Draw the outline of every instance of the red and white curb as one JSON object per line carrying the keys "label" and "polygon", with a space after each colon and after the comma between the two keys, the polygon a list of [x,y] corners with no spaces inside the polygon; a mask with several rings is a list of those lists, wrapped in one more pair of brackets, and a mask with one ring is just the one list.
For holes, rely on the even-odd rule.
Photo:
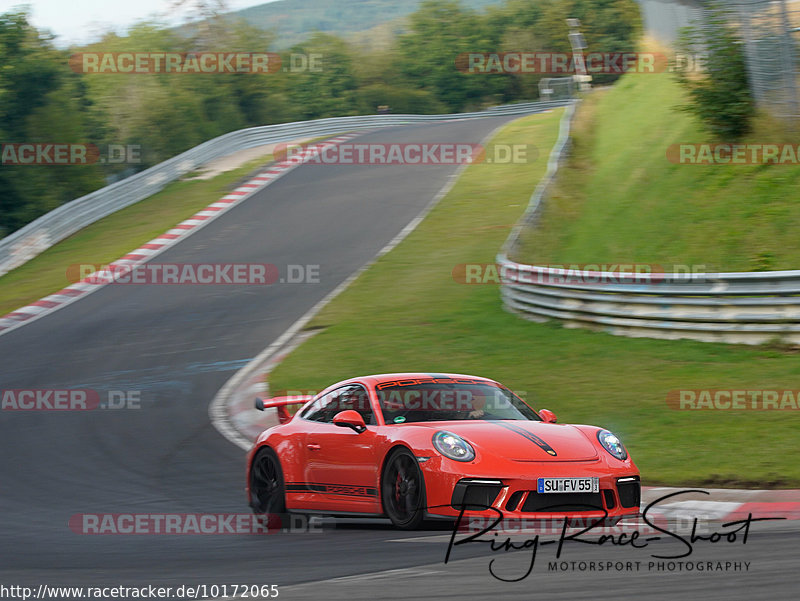
{"label": "red and white curb", "polygon": [[749,514],[754,518],[781,518],[791,520],[800,520],[800,490],[769,490],[696,488],[709,494],[681,492],[694,487],[679,488],[665,487],[642,487],[642,511],[649,504],[673,493],[681,493],[654,505],[648,513],[669,519],[689,521],[696,519],[723,523],[747,519]]}
{"label": "red and white curb", "polygon": [[264,171],[166,232],[113,262],[110,269],[92,273],[80,281],[57,292],[0,317],[0,336],[68,305],[85,296],[107,285],[115,273],[121,273],[113,268],[130,267],[144,263],[187,237],[292,170],[315,157],[325,150],[354,138],[361,133],[352,133],[343,135],[315,144],[308,145],[284,160],[271,165]]}
{"label": "red and white curb", "polygon": [[[723,523],[747,519],[750,514],[754,519],[765,518],[779,518],[793,520],[800,520],[800,502],[780,502],[768,501],[755,503],[745,502],[717,501],[684,501],[680,502],[669,503],[653,508],[652,512],[663,516],[669,519],[676,519],[691,520],[695,519],[719,522]],[[755,492],[771,493],[779,491],[740,491],[744,493]]]}
{"label": "red and white curb", "polygon": [[255,410],[254,403],[256,397],[264,397],[268,391],[266,376],[289,354],[301,344],[313,336],[318,330],[309,332],[301,331],[290,340],[288,344],[266,357],[259,367],[248,371],[246,377],[242,379],[237,387],[237,394],[233,395],[226,407],[227,415],[231,425],[239,435],[243,436],[246,443],[242,448],[247,449],[262,431],[279,423],[276,409],[270,409],[263,412]]}

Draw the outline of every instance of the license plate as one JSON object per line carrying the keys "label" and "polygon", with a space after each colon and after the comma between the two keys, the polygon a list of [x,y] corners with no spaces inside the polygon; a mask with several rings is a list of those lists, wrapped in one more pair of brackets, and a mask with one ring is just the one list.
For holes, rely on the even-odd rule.
{"label": "license plate", "polygon": [[538,478],[537,483],[537,493],[595,493],[599,492],[599,477],[586,477],[584,478]]}

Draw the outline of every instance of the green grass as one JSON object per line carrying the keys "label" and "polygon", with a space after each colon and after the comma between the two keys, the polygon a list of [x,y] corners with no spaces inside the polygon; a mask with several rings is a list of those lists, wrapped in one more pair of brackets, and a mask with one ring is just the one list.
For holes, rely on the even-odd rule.
{"label": "green grass", "polygon": [[238,181],[271,159],[271,155],[266,155],[207,180],[184,180],[173,182],[160,192],[94,223],[45,251],[30,261],[0,278],[0,316],[57,291],[74,282],[68,279],[67,270],[71,264],[108,264],[144,244],[223,196],[237,185]]}
{"label": "green grass", "polygon": [[[800,222],[800,165],[691,165],[670,163],[665,154],[672,144],[713,142],[693,116],[677,108],[685,103],[682,91],[670,74],[628,76],[610,90],[593,93],[581,108],[575,128],[573,154],[560,175],[537,228],[526,233],[517,259],[544,264],[649,263],[665,266],[680,265],[706,266],[706,271],[740,271],[800,269],[800,244],[796,243]],[[755,131],[742,142],[763,143],[792,142],[788,133],[763,118],[756,122]]]}
{"label": "green grass", "polygon": [[490,263],[521,214],[535,185],[544,173],[546,158],[557,134],[560,112],[526,117],[505,127],[494,142],[536,144],[541,152],[534,165],[474,165],[467,169],[454,188],[404,242],[382,258],[308,324],[323,330],[288,356],[270,375],[271,390],[319,390],[335,381],[361,374],[400,371],[464,372],[495,378],[522,394],[536,408],[554,409],[562,422],[587,423],[609,427],[623,438],[642,471],[645,484],[773,487],[800,486],[799,412],[691,412],[668,409],[666,401],[668,390],[702,388],[796,388],[800,378],[799,357],[778,349],[615,337],[601,333],[527,322],[502,310],[497,286],[457,284],[451,276],[454,265],[475,262]]}

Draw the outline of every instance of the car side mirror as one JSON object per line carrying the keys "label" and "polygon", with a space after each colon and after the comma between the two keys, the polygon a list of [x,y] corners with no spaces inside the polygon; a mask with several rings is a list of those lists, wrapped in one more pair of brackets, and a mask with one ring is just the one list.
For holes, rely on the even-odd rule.
{"label": "car side mirror", "polygon": [[344,427],[348,427],[354,430],[355,432],[360,434],[366,430],[366,425],[361,414],[356,411],[351,409],[342,411],[335,415],[332,422],[337,426]]}
{"label": "car side mirror", "polygon": [[546,423],[557,423],[557,418],[555,414],[551,411],[547,409],[541,409],[538,413],[542,420]]}

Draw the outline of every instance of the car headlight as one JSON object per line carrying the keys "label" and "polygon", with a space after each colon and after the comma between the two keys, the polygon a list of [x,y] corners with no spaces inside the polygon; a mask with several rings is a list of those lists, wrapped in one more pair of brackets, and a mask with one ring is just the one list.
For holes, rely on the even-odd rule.
{"label": "car headlight", "polygon": [[600,443],[607,452],[619,460],[625,460],[628,456],[626,449],[618,438],[612,433],[606,430],[601,430],[597,432],[597,437]]}
{"label": "car headlight", "polygon": [[436,450],[447,458],[464,462],[472,461],[475,457],[475,452],[471,445],[458,435],[445,431],[440,431],[433,435],[432,441]]}

